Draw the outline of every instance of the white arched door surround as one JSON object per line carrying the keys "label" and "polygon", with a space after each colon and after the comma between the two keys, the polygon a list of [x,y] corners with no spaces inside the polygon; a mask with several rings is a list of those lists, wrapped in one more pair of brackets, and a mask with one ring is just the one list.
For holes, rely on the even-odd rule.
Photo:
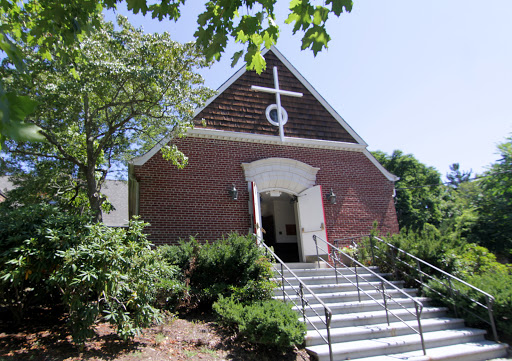
{"label": "white arched door surround", "polygon": [[286,192],[295,195],[297,195],[306,189],[313,187],[316,183],[316,175],[320,168],[313,167],[307,164],[296,160],[285,158],[268,158],[246,163],[241,163],[245,173],[246,181],[256,183],[259,192],[271,191],[274,190]]}

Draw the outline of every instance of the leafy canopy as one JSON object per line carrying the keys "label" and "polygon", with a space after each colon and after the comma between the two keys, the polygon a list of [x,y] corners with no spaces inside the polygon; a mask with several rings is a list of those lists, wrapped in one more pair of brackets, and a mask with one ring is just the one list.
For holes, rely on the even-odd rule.
{"label": "leafy canopy", "polygon": [[440,211],[440,196],[442,191],[441,184],[442,186],[441,177],[438,171],[419,162],[413,155],[405,154],[399,150],[395,150],[390,156],[380,151],[378,151],[372,153],[381,164],[390,172],[401,178],[395,183],[396,193],[396,198],[395,205],[398,217],[399,224],[401,228],[405,227],[417,230],[422,228],[424,224],[428,223],[436,225],[440,223],[442,215]]}
{"label": "leafy canopy", "polygon": [[[15,0],[0,2],[0,50],[4,52],[14,65],[19,73],[29,76],[31,72],[24,67],[27,60],[26,55],[18,46],[19,42],[34,47],[43,60],[59,59],[63,64],[78,61],[81,56],[79,49],[76,53],[60,52],[60,48],[75,43],[100,25],[99,14],[105,9],[114,9],[121,0]],[[195,34],[198,49],[202,52],[208,61],[220,59],[230,38],[245,45],[244,49],[237,52],[232,56],[233,66],[245,54],[244,59],[247,63],[247,68],[261,73],[266,65],[261,53],[263,47],[269,48],[276,43],[279,36],[279,27],[275,20],[275,4],[277,0],[212,0],[205,3],[205,8],[198,18],[198,28]],[[290,11],[286,23],[294,26],[294,34],[299,30],[304,32],[302,40],[302,49],[311,48],[315,54],[327,47],[330,37],[326,30],[326,23],[331,13],[338,17],[344,12],[350,12],[354,3],[350,0],[326,0],[323,5],[314,6],[310,0],[292,0],[289,7]],[[33,112],[35,107],[34,99],[16,94],[5,89],[0,79],[0,146],[6,139],[40,141],[45,140],[38,132],[39,128],[24,119]],[[126,0],[128,9],[134,13],[150,14],[161,22],[166,18],[175,22],[181,16],[181,7],[189,5],[185,0],[163,0],[159,1],[137,0]],[[72,66],[69,71],[76,76],[75,70]]]}
{"label": "leafy canopy", "polygon": [[494,251],[510,258],[512,250],[512,137],[510,137],[503,143],[498,146],[498,151],[502,158],[492,165],[489,170],[485,173],[486,177],[481,180],[481,193],[477,199],[477,203],[479,215],[475,231],[479,237],[483,245]]}
{"label": "leafy canopy", "polygon": [[[70,174],[83,181],[78,185],[86,194],[91,208],[97,219],[101,219],[100,209],[104,200],[100,194],[101,186],[113,164],[118,163],[146,151],[166,134],[172,133],[177,137],[190,125],[194,110],[213,94],[210,90],[202,86],[203,78],[194,71],[208,64],[192,43],[182,45],[171,40],[169,34],[144,34],[142,30],[133,28],[125,18],[119,16],[118,23],[120,29],[115,31],[112,23],[107,23],[100,19],[94,32],[84,36],[80,42],[67,45],[63,42],[59,50],[50,49],[50,57],[45,57],[38,48],[29,44],[19,43],[29,76],[21,73],[12,67],[12,61],[5,58],[0,69],[6,89],[18,96],[27,96],[38,101],[38,105],[27,120],[39,127],[46,142],[36,143],[11,140],[6,143],[7,159],[15,168],[26,170],[41,171],[41,161],[53,161],[57,172]],[[186,164],[186,157],[171,146],[167,145],[163,149],[164,157],[179,166]],[[59,61],[61,55],[73,59],[69,64]]]}

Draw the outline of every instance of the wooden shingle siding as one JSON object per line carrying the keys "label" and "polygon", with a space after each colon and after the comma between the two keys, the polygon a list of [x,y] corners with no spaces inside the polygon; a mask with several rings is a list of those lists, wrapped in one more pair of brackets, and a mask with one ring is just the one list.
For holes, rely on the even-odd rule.
{"label": "wooden shingle siding", "polygon": [[275,103],[275,95],[250,90],[252,85],[274,88],[273,71],[274,66],[278,67],[280,89],[303,93],[304,97],[298,98],[286,96],[281,96],[281,102],[288,114],[288,122],[284,127],[285,136],[289,137],[358,143],[343,127],[285,66],[270,50],[265,56],[268,68],[260,75],[252,71],[247,71],[195,117],[196,127],[201,127],[204,119],[207,128],[212,129],[248,133],[279,136],[279,128],[269,123],[266,118],[265,111],[268,105]]}

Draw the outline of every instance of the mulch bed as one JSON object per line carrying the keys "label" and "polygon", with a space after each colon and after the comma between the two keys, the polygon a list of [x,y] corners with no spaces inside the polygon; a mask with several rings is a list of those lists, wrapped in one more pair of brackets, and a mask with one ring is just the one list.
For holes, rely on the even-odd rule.
{"label": "mulch bed", "polygon": [[131,341],[124,341],[117,336],[110,324],[100,323],[95,326],[95,337],[88,341],[82,350],[75,346],[67,329],[65,313],[59,308],[38,308],[30,311],[22,324],[17,325],[10,319],[8,311],[0,309],[0,361],[15,360],[45,361],[110,360],[120,361],[151,360],[155,361],[170,360],[225,360],[264,361],[269,360],[299,361],[310,360],[304,349],[294,349],[285,353],[262,346],[255,346],[238,339],[233,335],[218,327],[210,315],[201,314],[190,317],[170,317],[162,324],[145,329],[143,333]]}

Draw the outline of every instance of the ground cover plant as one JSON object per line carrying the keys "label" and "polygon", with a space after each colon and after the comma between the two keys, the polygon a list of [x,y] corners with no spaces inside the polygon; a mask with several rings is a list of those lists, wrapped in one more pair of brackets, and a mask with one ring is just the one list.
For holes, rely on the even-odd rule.
{"label": "ground cover plant", "polygon": [[244,303],[234,300],[233,297],[227,298],[222,297],[212,306],[219,317],[219,322],[237,333],[237,335],[246,339],[252,343],[265,345],[281,349],[286,349],[303,343],[306,330],[305,324],[299,321],[296,312],[292,310],[291,305],[278,300],[269,300],[249,302]]}

